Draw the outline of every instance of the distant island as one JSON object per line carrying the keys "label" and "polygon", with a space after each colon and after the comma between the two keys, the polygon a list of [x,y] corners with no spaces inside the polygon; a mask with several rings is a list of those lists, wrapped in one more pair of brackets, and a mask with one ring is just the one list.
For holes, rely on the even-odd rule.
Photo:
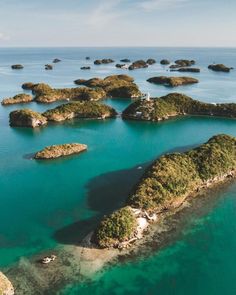
{"label": "distant island", "polygon": [[138,100],[133,103],[126,108],[123,112],[123,119],[141,120],[148,121],[159,121],[166,120],[172,117],[191,115],[215,116],[232,118],[236,118],[236,103],[220,104],[213,104],[201,102],[183,94],[177,93],[172,93],[165,96],[159,98],[155,98],[148,100]]}
{"label": "distant island", "polygon": [[142,234],[148,227],[150,222],[157,221],[159,213],[174,209],[180,206],[185,201],[187,197],[191,197],[197,194],[202,190],[224,181],[227,177],[234,177],[236,173],[236,138],[228,135],[218,135],[213,137],[206,143],[196,148],[184,153],[176,153],[164,155],[158,159],[148,168],[143,177],[134,189],[134,191],[128,198],[125,206],[108,216],[104,217],[94,234],[94,240],[100,247],[105,248],[109,247],[124,248],[136,240],[142,238]]}

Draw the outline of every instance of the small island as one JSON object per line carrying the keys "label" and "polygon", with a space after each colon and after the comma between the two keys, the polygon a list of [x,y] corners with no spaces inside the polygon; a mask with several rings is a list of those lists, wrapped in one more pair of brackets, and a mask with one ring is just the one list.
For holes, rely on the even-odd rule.
{"label": "small island", "polygon": [[138,60],[134,62],[129,66],[129,68],[127,69],[132,70],[144,68],[147,68],[148,66],[147,62],[143,60]]}
{"label": "small island", "polygon": [[54,145],[46,147],[42,150],[36,153],[34,157],[34,158],[39,160],[48,159],[55,159],[61,157],[70,156],[68,155],[78,154],[86,150],[87,150],[87,145],[76,143],[72,143],[70,144]]}
{"label": "small island", "polygon": [[170,68],[174,69],[174,68],[189,67],[190,67],[196,63],[196,61],[194,60],[180,59],[181,60],[177,60],[176,59],[175,64],[171,65]]}
{"label": "small island", "polygon": [[200,69],[198,68],[188,67],[184,68],[186,67],[181,68],[183,67],[175,69],[173,69],[169,70],[173,72],[174,71],[182,72],[186,72],[199,73],[200,71]]}
{"label": "small island", "polygon": [[68,88],[64,88],[60,89],[51,88],[48,84],[42,83],[32,85],[29,83],[27,83],[22,85],[22,87],[26,87],[29,89],[31,88],[33,94],[35,95],[34,100],[39,103],[51,103],[60,100],[83,100],[87,101],[91,100],[94,101],[99,100],[105,98],[106,94],[101,88],[91,89],[87,87]]}
{"label": "small island", "polygon": [[12,65],[11,68],[15,70],[19,70],[24,68],[24,66],[20,64],[14,64],[16,65]]}
{"label": "small island", "polygon": [[31,110],[29,109],[24,109],[20,110],[12,111],[9,116],[10,118],[10,126],[15,127],[29,127],[33,128],[42,126],[47,124],[47,119],[39,113]]}
{"label": "small island", "polygon": [[15,97],[7,98],[3,99],[1,103],[3,105],[9,105],[23,103],[28,103],[33,101],[33,97],[32,96],[28,94],[22,94],[24,93],[13,96]]}
{"label": "small island", "polygon": [[171,63],[170,60],[166,59],[162,59],[160,62],[161,65],[169,65]]}
{"label": "small island", "polygon": [[1,272],[0,273],[0,294],[3,295],[13,295],[15,294],[13,285],[12,284],[6,276]]}
{"label": "small island", "polygon": [[198,83],[199,82],[198,79],[190,77],[171,77],[163,76],[159,76],[157,77],[153,77],[148,79],[147,82],[155,84],[162,85],[169,87],[175,87],[185,85]]}
{"label": "small island", "polygon": [[184,153],[176,153],[164,155],[158,159],[147,169],[142,178],[128,198],[124,207],[116,211],[110,215],[104,217],[94,234],[94,241],[102,248],[125,248],[138,239],[142,238],[144,232],[152,222],[158,222],[158,216],[164,212],[170,211],[180,207],[186,199],[197,195],[204,189],[211,187],[224,181],[228,178],[236,177],[236,155],[235,151],[236,145],[236,138],[225,134],[212,137],[208,142],[196,148]]}
{"label": "small island", "polygon": [[48,121],[56,121],[56,122],[68,120],[75,118],[86,119],[99,119],[114,118],[117,114],[115,110],[111,107],[100,103],[94,102],[70,102],[72,103],[65,104],[57,107],[53,109],[47,111],[42,114]]}
{"label": "small island", "polygon": [[117,98],[125,98],[140,97],[141,93],[138,87],[134,82],[133,78],[127,75],[113,75],[107,77],[103,79],[99,78],[93,78],[88,80],[78,79],[73,82],[78,85],[83,85],[93,89],[99,89],[105,92],[106,97]]}
{"label": "small island", "polygon": [[223,64],[211,64],[213,65],[210,65],[209,64],[208,69],[210,69],[214,71],[221,72],[225,72],[229,73],[233,68],[232,67],[228,67]]}
{"label": "small island", "polygon": [[110,59],[97,59],[99,60],[95,60],[94,63],[95,65],[99,65],[104,64],[114,63],[114,60]]}
{"label": "small island", "polygon": [[123,119],[128,119],[150,121],[159,121],[166,120],[172,117],[190,115],[213,116],[232,118],[236,118],[236,103],[220,104],[213,104],[201,102],[193,99],[183,94],[176,93],[172,93],[165,96],[158,98],[153,98],[149,100],[138,100],[130,105],[123,111],[122,115]]}

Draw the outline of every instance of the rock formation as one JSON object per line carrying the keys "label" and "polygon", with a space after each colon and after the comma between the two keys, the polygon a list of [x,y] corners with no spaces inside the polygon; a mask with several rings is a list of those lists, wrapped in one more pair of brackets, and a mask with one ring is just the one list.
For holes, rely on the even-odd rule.
{"label": "rock formation", "polygon": [[34,158],[37,159],[54,159],[56,158],[68,156],[74,154],[78,154],[86,150],[87,150],[87,145],[76,143],[70,143],[72,144],[67,144],[55,145],[49,146],[40,151],[35,154]]}
{"label": "rock formation", "polygon": [[232,67],[228,67],[223,64],[211,64],[213,65],[209,65],[208,68],[209,69],[214,70],[212,71],[223,72],[231,72],[229,71],[233,69]]}
{"label": "rock formation", "polygon": [[39,113],[31,110],[29,109],[24,109],[20,110],[12,111],[9,116],[10,118],[10,126],[15,127],[29,127],[33,128],[42,126],[46,124],[47,124],[47,119]]}
{"label": "rock formation", "polygon": [[197,83],[200,82],[196,79],[191,77],[172,77],[161,76],[157,77],[153,77],[148,79],[147,81],[151,83],[164,85],[165,86],[173,87],[185,85]]}
{"label": "rock formation", "polygon": [[18,94],[11,98],[6,98],[2,100],[1,104],[3,105],[7,105],[23,103],[27,103],[33,101],[33,97],[31,95],[25,94]]}
{"label": "rock formation", "polygon": [[0,294],[3,295],[12,295],[16,294],[14,292],[14,288],[12,284],[5,275],[1,272],[0,273]]}

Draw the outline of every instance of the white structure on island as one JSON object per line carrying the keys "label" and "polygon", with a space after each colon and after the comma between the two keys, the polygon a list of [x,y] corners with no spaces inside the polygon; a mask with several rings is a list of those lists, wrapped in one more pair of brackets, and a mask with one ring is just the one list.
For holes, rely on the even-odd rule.
{"label": "white structure on island", "polygon": [[141,98],[143,100],[151,101],[150,100],[150,93],[149,92],[147,93],[142,95]]}

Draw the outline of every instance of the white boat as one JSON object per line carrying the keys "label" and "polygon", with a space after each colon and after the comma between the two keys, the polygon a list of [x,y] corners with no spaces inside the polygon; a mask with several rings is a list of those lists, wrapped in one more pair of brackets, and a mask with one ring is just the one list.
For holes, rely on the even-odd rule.
{"label": "white boat", "polygon": [[48,264],[56,259],[56,255],[52,255],[44,257],[41,261],[42,264]]}
{"label": "white boat", "polygon": [[150,101],[150,93],[149,92],[145,94],[142,94],[141,99],[144,100]]}

